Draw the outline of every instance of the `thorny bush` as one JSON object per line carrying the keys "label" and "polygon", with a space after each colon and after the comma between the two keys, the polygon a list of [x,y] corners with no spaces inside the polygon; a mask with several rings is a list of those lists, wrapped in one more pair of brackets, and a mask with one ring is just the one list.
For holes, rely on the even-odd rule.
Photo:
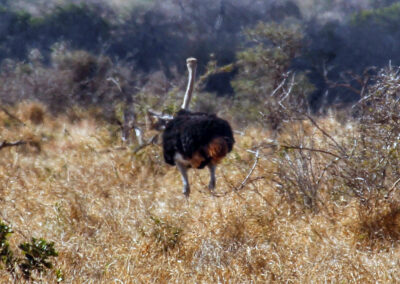
{"label": "thorny bush", "polygon": [[[368,216],[387,203],[395,203],[395,190],[400,180],[398,160],[400,156],[399,146],[400,132],[399,99],[400,77],[398,68],[389,67],[379,72],[358,103],[353,107],[354,115],[356,119],[343,126],[343,129],[329,129],[329,124],[318,122],[305,112],[293,112],[292,119],[287,122],[284,129],[277,141],[263,144],[276,149],[273,161],[276,165],[276,169],[274,181],[277,189],[292,203],[315,210],[324,207],[323,200],[330,196],[334,201],[347,202],[354,198],[359,201],[360,206],[365,209],[360,211],[360,218]],[[341,135],[330,135],[334,131]]]}

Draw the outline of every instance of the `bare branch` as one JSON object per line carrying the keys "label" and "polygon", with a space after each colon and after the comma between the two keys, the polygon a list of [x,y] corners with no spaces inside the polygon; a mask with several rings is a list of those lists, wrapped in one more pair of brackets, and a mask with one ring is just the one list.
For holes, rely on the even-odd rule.
{"label": "bare branch", "polygon": [[[240,185],[240,186],[235,188],[236,191],[239,191],[245,187],[248,182],[250,177],[254,171],[258,163],[260,155],[259,154],[259,150],[256,150],[255,155],[255,159],[252,167],[245,178]],[[254,153],[254,151],[253,151],[249,151],[247,152]]]}
{"label": "bare branch", "polygon": [[289,88],[286,92],[284,96],[280,99],[278,103],[279,103],[279,105],[285,109],[286,109],[282,103],[290,94],[292,90],[294,85],[296,84],[294,82],[295,78],[295,74],[293,74],[292,77],[292,79],[290,83]]}
{"label": "bare branch", "polygon": [[119,83],[115,78],[110,77],[105,80],[110,81],[115,84],[121,93],[123,92],[123,91]]}
{"label": "bare branch", "polygon": [[134,130],[138,143],[140,144],[138,145],[142,145],[143,143],[143,133],[141,129],[142,128],[140,128],[136,126],[135,125]]}
{"label": "bare branch", "polygon": [[340,159],[344,158],[343,157],[329,151],[325,150],[312,148],[300,146],[293,145],[289,145],[279,144],[275,142],[273,143],[267,143],[261,144],[257,147],[268,148],[277,147],[281,148],[290,149],[304,150],[313,152],[317,152],[333,156],[334,157]]}
{"label": "bare branch", "polygon": [[149,140],[148,140],[144,143],[143,143],[135,148],[133,151],[134,155],[135,154],[141,150],[148,146],[156,143],[158,138],[158,134],[153,135]]}
{"label": "bare branch", "polygon": [[280,147],[288,149],[293,149],[304,150],[313,152],[317,152],[326,154],[330,155],[339,159],[342,159],[342,157],[331,152],[324,150],[311,148],[299,146],[292,146],[284,145],[280,145]]}
{"label": "bare branch", "polygon": [[399,179],[397,179],[389,190],[387,194],[385,195],[385,199],[388,199],[389,197],[395,189],[397,185],[400,181],[400,177]]}
{"label": "bare branch", "polygon": [[343,154],[346,154],[346,152],[343,147],[339,145],[339,144],[333,137],[317,124],[315,120],[309,115],[305,113],[303,114],[309,119],[312,124],[334,143]]}
{"label": "bare branch", "polygon": [[240,136],[244,136],[246,134],[242,131],[237,130],[233,130],[234,133],[240,135]]}
{"label": "bare branch", "polygon": [[280,89],[283,87],[288,77],[289,77],[290,71],[282,75],[284,78],[278,86],[278,87],[274,89],[270,96],[273,97],[279,90]]}
{"label": "bare branch", "polygon": [[329,84],[331,88],[336,88],[341,87],[346,88],[354,93],[359,95],[361,92],[361,90],[357,89],[354,87],[349,83],[331,83]]}
{"label": "bare branch", "polygon": [[196,84],[196,89],[200,87],[201,88],[202,86],[208,79],[210,77],[213,75],[223,73],[227,73],[231,72],[240,66],[242,62],[238,61],[238,62],[233,63],[217,68],[209,70],[207,70],[207,72],[201,76],[200,75],[199,79]]}

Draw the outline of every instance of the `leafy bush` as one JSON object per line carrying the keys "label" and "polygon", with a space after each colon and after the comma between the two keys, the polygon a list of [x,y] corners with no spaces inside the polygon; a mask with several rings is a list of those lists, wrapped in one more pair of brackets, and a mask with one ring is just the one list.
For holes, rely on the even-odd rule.
{"label": "leafy bush", "polygon": [[39,239],[33,238],[29,244],[28,242],[20,244],[19,247],[22,251],[25,257],[25,260],[20,261],[19,265],[22,270],[25,279],[30,279],[33,271],[42,272],[48,269],[52,269],[53,265],[49,257],[57,257],[58,255],[57,251],[54,248],[54,242],[49,243],[43,239]]}
{"label": "leafy bush", "polygon": [[[288,26],[275,24],[259,23],[255,28],[246,30],[246,34],[247,40],[252,46],[237,54],[239,68],[238,73],[232,83],[236,92],[235,99],[238,113],[248,119],[255,120],[262,114],[266,118],[266,122],[276,130],[286,118],[288,110],[286,106],[293,106],[299,110],[307,107],[307,95],[311,89],[306,77],[301,74],[297,75],[290,73],[291,62],[300,54],[303,41],[303,36],[299,26]],[[286,96],[287,92],[295,92],[296,96]]]}
{"label": "leafy bush", "polygon": [[400,21],[400,5],[391,1],[384,1],[391,6],[383,7],[375,3],[378,8],[355,11],[348,20],[339,21],[333,20],[323,23],[312,21],[307,24],[305,31],[306,39],[309,44],[304,50],[300,59],[296,63],[297,67],[307,71],[309,79],[316,87],[316,91],[312,97],[313,108],[317,109],[324,105],[330,105],[334,102],[353,103],[359,99],[364,86],[363,82],[359,80],[365,70],[371,66],[383,68],[391,61],[398,65],[400,58],[396,47],[400,41],[400,34],[397,28]]}
{"label": "leafy bush", "polygon": [[31,15],[25,12],[15,12],[9,9],[0,6],[0,17],[2,20],[0,24],[0,61],[6,58],[17,58],[21,59],[25,57],[27,52],[27,45],[26,43],[34,37],[31,30],[30,26],[32,18]]}
{"label": "leafy bush", "polygon": [[[54,242],[48,242],[40,237],[40,239],[32,238],[30,243],[28,242],[22,243],[18,246],[24,255],[24,259],[14,257],[14,253],[11,249],[8,240],[8,238],[13,232],[10,226],[9,226],[0,221],[0,263],[4,264],[6,269],[12,274],[18,277],[18,275],[15,275],[17,266],[21,269],[22,275],[26,280],[33,280],[32,273],[35,272],[44,272],[48,269],[53,269],[53,265],[51,257],[57,257],[58,253],[54,247]],[[55,271],[58,282],[64,279],[60,270]]]}
{"label": "leafy bush", "polygon": [[61,40],[69,42],[74,49],[84,49],[88,51],[99,51],[102,45],[110,36],[111,26],[102,15],[102,11],[96,10],[94,6],[90,6],[83,4],[77,5],[73,4],[57,7],[50,13],[41,18],[35,20],[33,27],[34,32],[38,35],[41,43],[43,47],[47,48],[56,42]]}
{"label": "leafy bush", "polygon": [[8,271],[13,272],[14,270],[14,264],[15,260],[14,255],[10,248],[9,241],[8,243],[8,238],[13,232],[11,228],[7,225],[1,222],[0,223],[0,249],[1,249],[0,253],[0,257],[1,263],[3,263]]}

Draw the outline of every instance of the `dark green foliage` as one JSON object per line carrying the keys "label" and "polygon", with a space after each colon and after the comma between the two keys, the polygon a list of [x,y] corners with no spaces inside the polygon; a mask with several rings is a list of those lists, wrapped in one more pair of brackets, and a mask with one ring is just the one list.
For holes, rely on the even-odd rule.
{"label": "dark green foliage", "polygon": [[348,42],[354,50],[351,54],[355,60],[361,60],[357,63],[363,68],[377,65],[381,67],[385,66],[390,59],[396,65],[400,63],[400,57],[398,53],[397,46],[400,41],[400,33],[398,28],[400,24],[400,4],[396,3],[388,7],[367,11],[363,11],[353,16],[350,27],[350,32]]}
{"label": "dark green foliage", "polygon": [[7,270],[12,271],[14,270],[14,263],[15,259],[14,258],[13,253],[10,249],[8,238],[13,232],[11,228],[7,225],[1,222],[0,223],[0,260],[2,264],[4,264],[7,269]]}
{"label": "dark green foliage", "polygon": [[[16,11],[6,7],[10,19],[4,16],[0,16],[2,20],[0,24],[0,50],[6,49],[0,56],[22,59],[27,58],[29,49],[38,48],[47,60],[51,49],[49,48],[56,42],[65,40],[73,49],[82,49],[93,52],[105,51],[113,58],[121,58],[135,64],[135,68],[147,72],[162,69],[169,78],[176,67],[180,71],[185,71],[184,58],[194,55],[201,63],[199,67],[201,72],[211,53],[215,53],[217,61],[223,64],[232,63],[237,48],[241,42],[242,27],[254,24],[268,14],[267,3],[263,4],[258,8],[246,2],[233,4],[228,1],[217,2],[209,0],[204,0],[201,6],[197,0],[190,0],[180,4],[173,1],[156,1],[143,7],[137,6],[124,17],[115,14],[105,3],[101,5],[69,4],[50,9],[40,16],[34,16],[28,13],[21,20]],[[228,84],[216,85],[217,91],[222,94],[233,91]],[[13,27],[19,31],[6,30],[2,39],[1,26]],[[280,6],[273,8],[285,14],[285,8]]]}
{"label": "dark green foliage", "polygon": [[0,0],[0,8],[5,7],[7,7],[9,4],[10,0]]}
{"label": "dark green foliage", "polygon": [[252,46],[237,54],[238,59],[241,63],[235,85],[235,90],[240,93],[250,93],[251,95],[258,94],[262,96],[267,92],[271,91],[279,85],[283,77],[283,73],[288,70],[292,60],[299,55],[302,45],[302,33],[299,27],[293,27],[275,24],[260,23],[253,29],[246,30],[246,36],[247,40]]}
{"label": "dark green foliage", "polygon": [[326,93],[328,106],[335,99],[346,102],[355,101],[360,98],[361,91],[363,87],[357,79],[369,66],[376,66],[382,69],[390,61],[395,65],[400,64],[400,56],[397,47],[400,43],[400,33],[398,27],[400,23],[400,3],[395,3],[387,7],[360,11],[353,14],[349,21],[330,21],[322,25],[316,22],[309,22],[305,32],[306,38],[309,43],[298,63],[298,67],[307,69],[312,83],[317,87],[317,91],[313,96],[313,102],[315,109],[319,107]]}
{"label": "dark green foliage", "polygon": [[53,12],[38,20],[34,27],[36,33],[40,38],[41,42],[47,47],[57,41],[62,40],[70,42],[72,47],[89,50],[98,50],[103,42],[109,38],[110,30],[111,26],[101,14],[101,11],[97,11],[93,8],[85,4],[77,5],[70,4],[65,6],[57,7]]}
{"label": "dark green foliage", "polygon": [[110,33],[111,27],[101,13],[93,8],[86,5],[70,5],[57,7],[54,11],[39,17],[34,17],[30,13],[23,11],[15,11],[7,7],[0,8],[0,52],[0,60],[4,58],[14,58],[23,59],[28,56],[27,52],[32,47],[38,47],[47,58],[50,51],[50,46],[56,42],[61,40],[70,42],[71,46],[82,49],[99,51],[104,41],[108,39]]}
{"label": "dark green foliage", "polygon": [[[13,232],[10,226],[9,226],[0,221],[0,268],[4,268],[3,265],[12,274],[17,278],[15,267],[19,267],[23,277],[27,280],[32,280],[32,272],[44,272],[49,269],[53,269],[52,257],[58,257],[58,253],[54,247],[54,242],[48,242],[44,239],[40,238],[41,239],[32,238],[30,242],[21,243],[18,247],[22,252],[24,256],[24,259],[14,257],[14,253],[11,249],[8,240],[8,238]],[[55,272],[58,282],[62,281],[65,278],[60,270],[56,270]]]}
{"label": "dark green foliage", "polygon": [[365,10],[353,15],[351,23],[355,26],[367,26],[371,27],[376,26],[388,32],[398,32],[397,28],[400,22],[400,3],[396,3],[390,6],[372,10]]}
{"label": "dark green foliage", "polygon": [[[311,87],[303,74],[290,75],[292,61],[300,55],[303,42],[303,35],[299,26],[288,25],[272,23],[260,23],[253,29],[246,30],[247,41],[251,46],[242,51],[237,54],[238,66],[238,72],[232,84],[236,92],[235,99],[237,113],[249,120],[256,120],[260,118],[260,113],[267,118],[267,123],[275,129],[279,128],[279,124],[285,119],[285,114],[281,111],[290,105],[299,110],[305,107],[307,93],[310,92]],[[286,92],[294,92],[296,96],[286,96]]]}
{"label": "dark green foliage", "polygon": [[291,1],[276,1],[278,2],[272,4],[269,13],[273,21],[281,21],[287,18],[287,17],[300,18],[302,17],[299,7],[293,2]]}
{"label": "dark green foliage", "polygon": [[48,269],[53,268],[53,265],[49,258],[58,256],[58,254],[54,247],[54,242],[48,242],[43,239],[38,239],[32,238],[30,243],[26,242],[19,245],[19,247],[22,251],[25,256],[25,259],[19,263],[21,269],[25,278],[27,279],[31,278],[32,271],[42,272]]}
{"label": "dark green foliage", "polygon": [[[357,80],[348,74],[360,74],[369,66],[385,66],[390,59],[395,64],[400,64],[400,58],[397,48],[400,42],[400,4],[393,1],[369,1],[369,10],[363,10],[365,4],[324,1],[313,6],[315,17],[304,17],[303,5],[296,5],[297,1],[237,1],[223,0],[219,1],[199,0],[176,1],[168,0],[156,0],[128,11],[122,16],[114,11],[103,0],[82,4],[53,5],[42,14],[33,14],[16,7],[24,7],[20,2],[18,6],[12,1],[1,0],[0,5],[0,61],[6,58],[27,60],[32,48],[38,49],[44,58],[43,63],[49,65],[53,45],[58,42],[65,42],[71,49],[88,51],[96,56],[104,53],[113,60],[123,60],[128,63],[130,69],[147,75],[160,70],[170,79],[185,71],[184,58],[195,55],[199,61],[199,75],[206,69],[206,63],[212,53],[220,65],[230,64],[235,61],[235,55],[253,65],[252,73],[241,72],[237,78],[243,77],[242,83],[235,79],[235,88],[230,84],[237,69],[225,73],[213,74],[206,83],[206,92],[233,96],[234,90],[242,97],[248,91],[267,92],[274,88],[288,68],[301,71],[317,89],[309,99],[315,110],[325,103],[330,104],[336,98],[348,102],[358,99],[362,88]],[[247,31],[247,37],[255,37],[251,41],[262,36],[261,45],[255,43],[243,52],[238,52],[244,41],[243,30]],[[248,32],[259,20],[270,23],[270,31],[264,27],[265,34],[252,35]],[[252,106],[255,97],[250,100],[241,100],[240,104],[252,114],[257,113],[258,109]],[[282,26],[271,24],[271,20],[280,24],[291,22],[292,34],[286,32]],[[264,56],[263,70],[259,70],[254,61],[257,56]],[[84,103],[91,100],[93,91],[85,93]],[[327,11],[338,17],[322,18]],[[300,23],[302,27],[293,29],[293,23]],[[251,29],[255,33],[260,32],[260,26]],[[92,99],[97,103],[103,94]],[[245,82],[247,76],[250,82]]]}
{"label": "dark green foliage", "polygon": [[30,26],[31,20],[31,15],[25,12],[14,12],[6,8],[0,8],[0,52],[0,61],[4,58],[10,57],[23,58],[26,54],[27,47],[26,42],[31,40],[33,36]]}
{"label": "dark green foliage", "polygon": [[[141,70],[148,72],[162,69],[169,77],[172,68],[176,67],[180,71],[185,71],[185,65],[183,59],[193,55],[200,61],[199,71],[202,72],[210,54],[214,53],[219,63],[224,64],[232,62],[237,48],[240,44],[242,39],[241,34],[243,26],[253,25],[267,14],[268,9],[257,9],[250,4],[238,3],[234,5],[229,1],[219,1],[203,0],[201,4],[196,0],[189,0],[181,3],[165,1],[156,1],[150,8],[135,8],[122,24],[115,28],[111,42],[109,52],[114,55],[134,61],[137,67]],[[229,91],[229,86],[225,85],[221,93]]]}

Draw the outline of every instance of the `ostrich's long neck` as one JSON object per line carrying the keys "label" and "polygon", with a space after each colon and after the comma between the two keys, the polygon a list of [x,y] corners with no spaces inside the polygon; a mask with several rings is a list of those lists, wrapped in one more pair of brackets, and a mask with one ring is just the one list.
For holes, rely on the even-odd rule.
{"label": "ostrich's long neck", "polygon": [[186,65],[188,66],[188,83],[183,103],[181,109],[187,110],[189,106],[190,100],[191,100],[194,87],[195,76],[196,72],[196,67],[190,64]]}

